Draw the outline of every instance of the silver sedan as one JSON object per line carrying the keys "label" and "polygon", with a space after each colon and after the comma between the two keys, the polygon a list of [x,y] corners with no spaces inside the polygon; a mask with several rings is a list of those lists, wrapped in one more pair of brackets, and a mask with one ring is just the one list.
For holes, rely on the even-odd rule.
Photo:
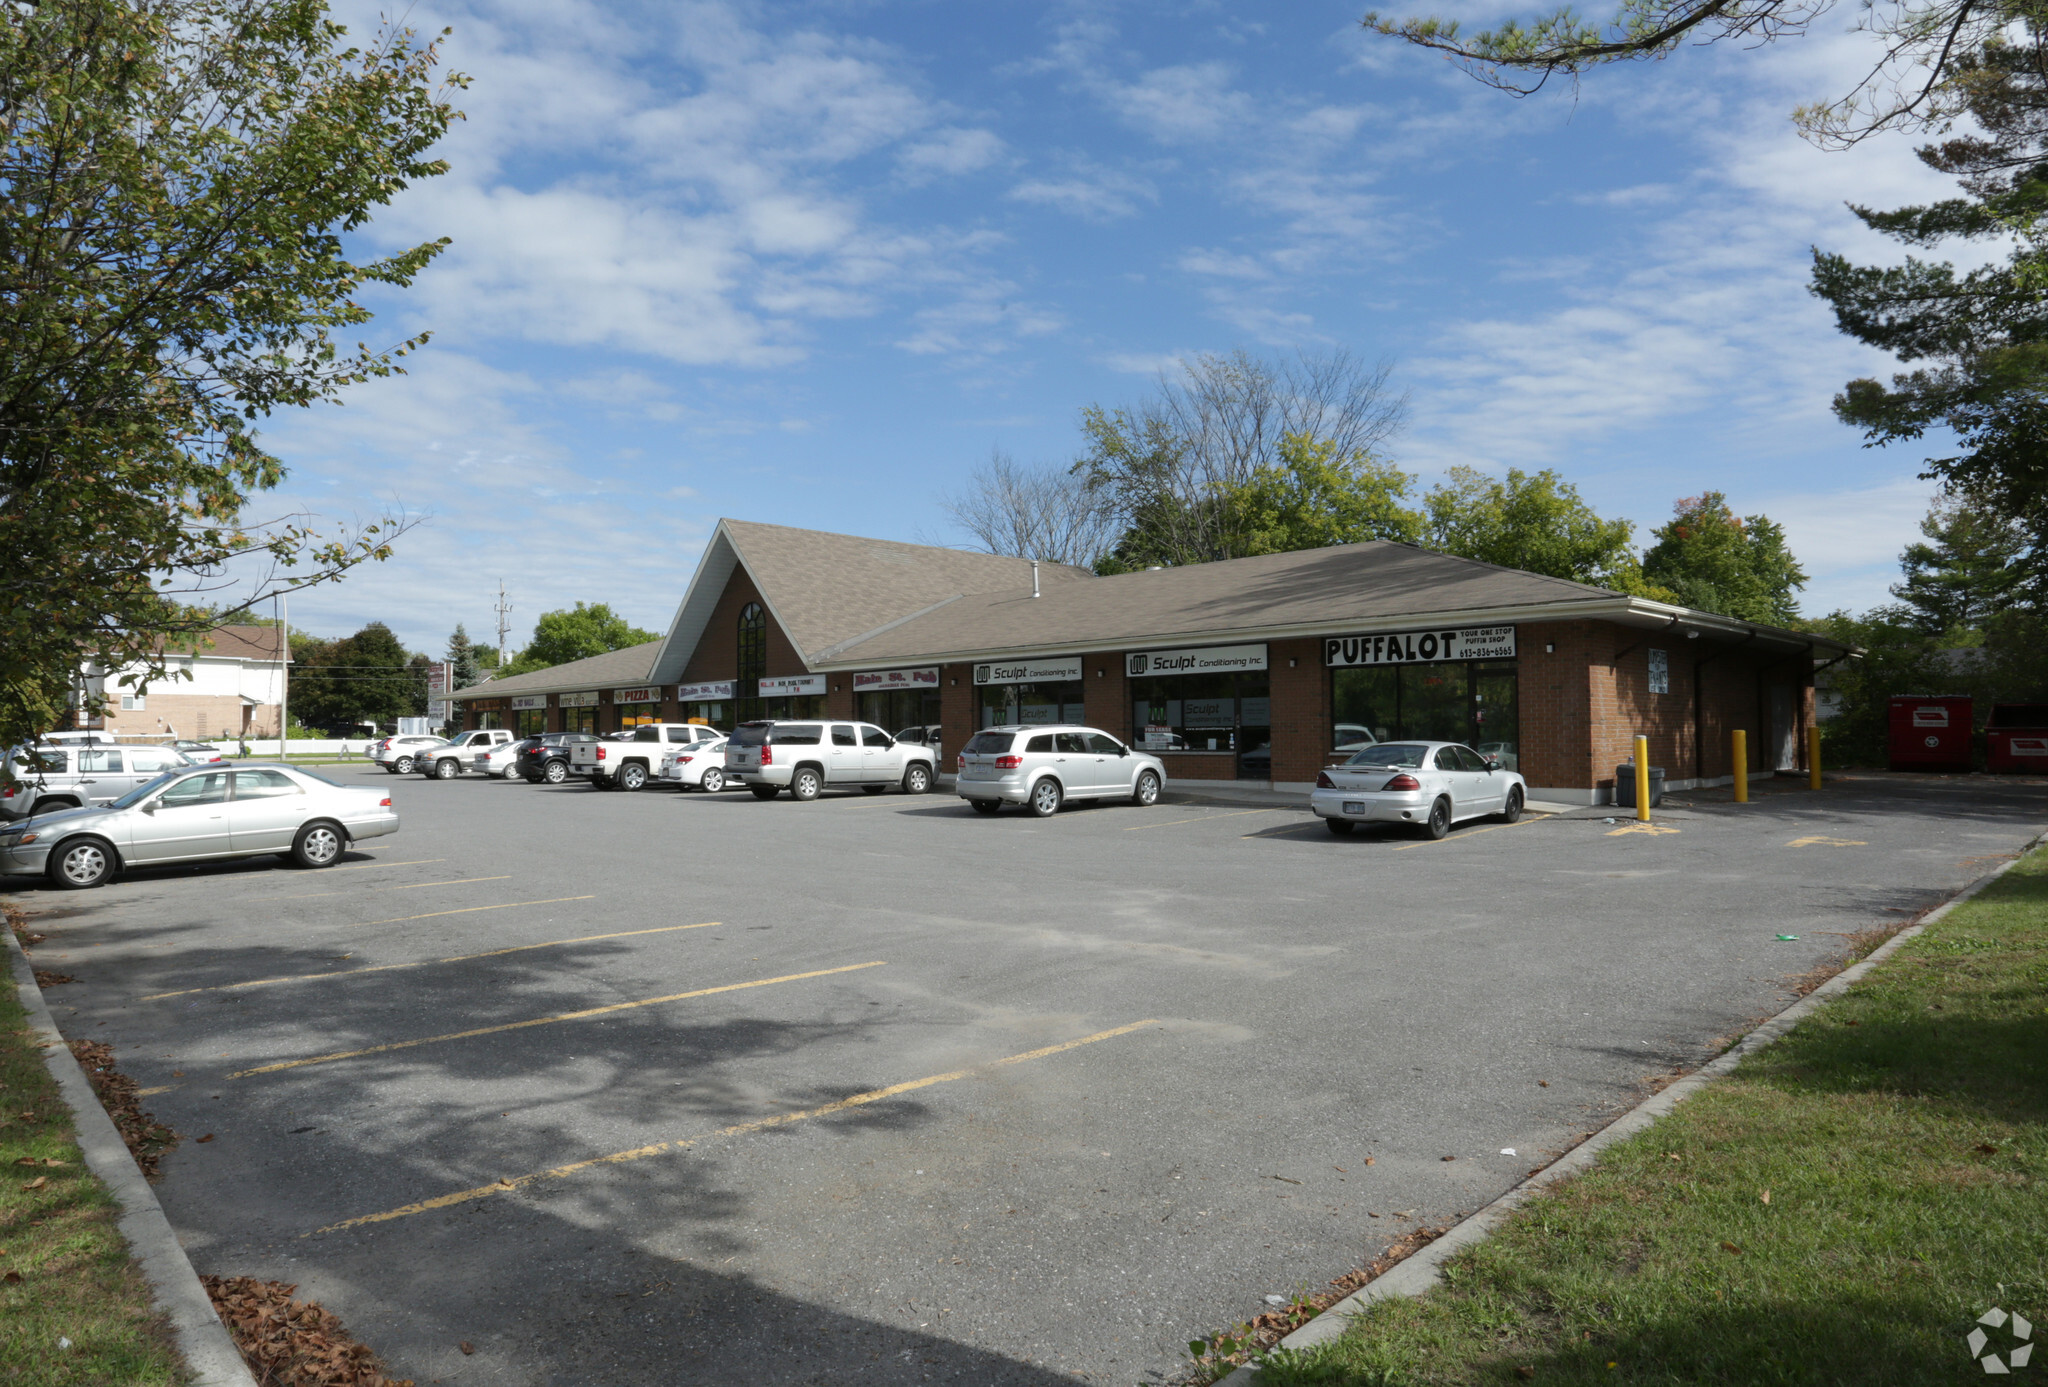
{"label": "silver sedan", "polygon": [[1442,839],[1456,822],[1489,815],[1511,823],[1519,819],[1527,797],[1523,776],[1461,744],[1431,741],[1401,741],[1368,746],[1341,763],[1319,772],[1311,798],[1311,809],[1337,835],[1351,834],[1359,823],[1407,824],[1431,839]]}
{"label": "silver sedan", "polygon": [[229,768],[217,765],[169,771],[104,806],[36,815],[0,830],[0,875],[43,874],[60,889],[98,887],[124,867],[234,858],[276,853],[303,867],[331,866],[351,842],[398,831],[399,820],[389,795],[377,789],[346,787],[303,767],[259,764]]}

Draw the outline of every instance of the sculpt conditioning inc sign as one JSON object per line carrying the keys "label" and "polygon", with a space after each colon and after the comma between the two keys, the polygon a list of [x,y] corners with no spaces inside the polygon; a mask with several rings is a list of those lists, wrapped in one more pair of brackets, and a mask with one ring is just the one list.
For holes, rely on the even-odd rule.
{"label": "sculpt conditioning inc sign", "polygon": [[856,692],[871,692],[938,688],[940,673],[938,667],[914,669],[864,672],[853,674],[852,685]]}
{"label": "sculpt conditioning inc sign", "polygon": [[730,681],[679,685],[678,690],[678,700],[683,702],[698,701],[722,701],[734,698],[734,683]]}
{"label": "sculpt conditioning inc sign", "polygon": [[1127,656],[1127,675],[1132,678],[1218,672],[1263,671],[1268,669],[1268,647],[1262,643],[1231,646],[1131,652]]}
{"label": "sculpt conditioning inc sign", "polygon": [[758,680],[758,697],[769,697],[822,694],[826,692],[825,676],[820,675],[771,677]]}
{"label": "sculpt conditioning inc sign", "polygon": [[1326,664],[1334,667],[1416,663],[1438,661],[1510,658],[1516,657],[1516,627],[1510,625],[1474,628],[1446,628],[1329,638],[1324,641]]}
{"label": "sculpt conditioning inc sign", "polygon": [[974,682],[977,686],[1009,684],[1076,681],[1083,678],[1083,664],[1079,657],[1063,659],[978,663],[974,668]]}

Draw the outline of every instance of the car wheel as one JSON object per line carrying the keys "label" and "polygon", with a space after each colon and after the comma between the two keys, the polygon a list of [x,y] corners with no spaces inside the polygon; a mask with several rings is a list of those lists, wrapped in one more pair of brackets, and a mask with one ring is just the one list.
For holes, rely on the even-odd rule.
{"label": "car wheel", "polygon": [[1331,817],[1324,820],[1327,828],[1334,836],[1349,836],[1355,831],[1356,823],[1352,820]]}
{"label": "car wheel", "polygon": [[90,889],[102,885],[112,876],[116,866],[116,858],[112,846],[101,838],[80,837],[60,844],[48,860],[47,872],[52,883],[61,889],[74,890]]}
{"label": "car wheel", "polygon": [[902,783],[902,788],[906,794],[921,795],[929,792],[932,782],[932,774],[930,768],[920,763],[914,763],[906,769]]}
{"label": "car wheel", "polygon": [[1449,799],[1439,799],[1432,806],[1427,820],[1422,829],[1424,836],[1431,840],[1440,840],[1446,836],[1451,826],[1451,807]]}
{"label": "car wheel", "polygon": [[560,760],[548,760],[541,775],[547,784],[561,784],[568,778],[568,770],[564,762]]}
{"label": "car wheel", "polygon": [[720,792],[724,787],[724,779],[721,771],[717,767],[705,769],[700,779],[700,788],[706,792],[715,794]]}
{"label": "car wheel", "polygon": [[411,774],[415,768],[415,760],[409,756],[405,756],[398,759],[391,768],[393,774]]}
{"label": "car wheel", "polygon": [[452,758],[441,758],[434,763],[432,773],[434,778],[442,780],[457,778],[461,772],[459,763]]}
{"label": "car wheel", "polygon": [[790,788],[792,797],[799,801],[811,801],[817,798],[822,788],[822,782],[818,771],[812,768],[805,767],[797,769],[792,777]]}
{"label": "car wheel", "polygon": [[1001,807],[1001,802],[997,800],[983,799],[970,799],[969,803],[976,812],[989,815],[997,814]]}
{"label": "car wheel", "polygon": [[1157,802],[1160,791],[1159,777],[1149,770],[1141,773],[1136,782],[1132,795],[1132,803],[1142,807],[1148,807]]}
{"label": "car wheel", "polygon": [[1516,823],[1522,815],[1524,803],[1522,791],[1519,787],[1513,787],[1508,791],[1502,812],[1498,816],[1502,822],[1510,824]]}
{"label": "car wheel", "polygon": [[1063,791],[1059,783],[1048,775],[1033,786],[1028,804],[1033,816],[1048,817],[1058,812],[1063,800]]}
{"label": "car wheel", "polygon": [[329,866],[339,858],[347,842],[341,829],[331,822],[317,821],[302,827],[294,840],[290,858],[301,867],[318,868]]}
{"label": "car wheel", "polygon": [[775,799],[780,788],[772,785],[753,785],[748,788],[756,799],[765,801]]}
{"label": "car wheel", "polygon": [[647,775],[646,768],[636,763],[629,763],[622,767],[617,776],[618,788],[631,792],[642,790],[646,781]]}
{"label": "car wheel", "polygon": [[387,773],[396,775],[400,773],[398,766],[394,764],[387,764],[382,767]]}

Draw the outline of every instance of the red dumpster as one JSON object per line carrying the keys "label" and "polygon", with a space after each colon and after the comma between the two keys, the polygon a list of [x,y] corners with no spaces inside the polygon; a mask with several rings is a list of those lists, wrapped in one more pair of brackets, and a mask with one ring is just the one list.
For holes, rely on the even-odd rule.
{"label": "red dumpster", "polygon": [[1960,695],[1900,695],[1892,695],[1889,702],[1889,767],[1896,771],[1941,771],[1966,772],[1971,768],[1972,698]]}
{"label": "red dumpster", "polygon": [[1987,725],[1987,769],[1994,772],[2029,772],[2048,775],[2048,704],[2004,704],[1992,706]]}

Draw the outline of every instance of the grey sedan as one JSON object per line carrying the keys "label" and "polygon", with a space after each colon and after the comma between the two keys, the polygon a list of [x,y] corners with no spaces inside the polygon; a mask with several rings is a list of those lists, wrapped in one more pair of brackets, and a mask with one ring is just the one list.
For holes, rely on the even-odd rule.
{"label": "grey sedan", "polygon": [[101,885],[122,868],[276,854],[306,868],[332,865],[352,841],[396,832],[400,823],[390,797],[377,789],[346,787],[305,768],[259,764],[246,766],[182,768],[165,773],[104,806],[36,815],[0,830],[0,874],[44,874],[60,889],[84,889]]}
{"label": "grey sedan", "polygon": [[1382,743],[1366,747],[1341,763],[1319,772],[1311,796],[1311,808],[1335,835],[1349,835],[1359,823],[1403,824],[1418,829],[1430,839],[1442,839],[1456,822],[1491,815],[1511,824],[1519,819],[1526,801],[1526,785],[1520,773],[1502,768],[1497,757],[1484,757],[1463,744],[1428,741]]}

